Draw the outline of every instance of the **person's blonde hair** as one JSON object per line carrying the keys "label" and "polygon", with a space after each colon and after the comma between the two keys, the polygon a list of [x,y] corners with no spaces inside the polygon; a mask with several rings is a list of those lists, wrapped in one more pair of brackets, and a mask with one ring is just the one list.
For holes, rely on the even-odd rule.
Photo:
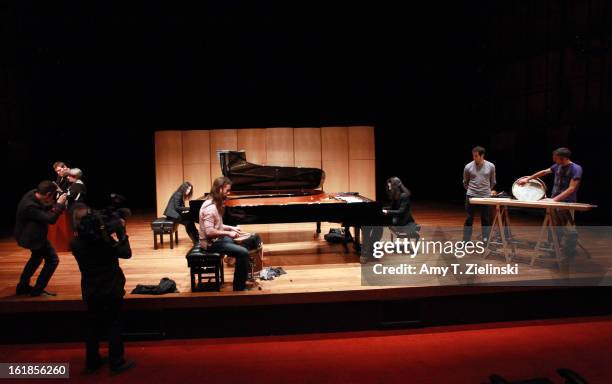
{"label": "person's blonde hair", "polygon": [[81,178],[83,173],[82,172],[79,168],[72,168],[68,173],[69,175],[78,179],[80,179]]}

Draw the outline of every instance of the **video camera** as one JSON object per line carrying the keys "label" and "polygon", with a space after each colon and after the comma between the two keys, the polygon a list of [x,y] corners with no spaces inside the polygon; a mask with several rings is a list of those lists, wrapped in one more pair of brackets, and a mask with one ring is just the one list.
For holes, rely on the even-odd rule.
{"label": "video camera", "polygon": [[[126,207],[127,200],[124,196],[114,193],[110,194],[110,203],[106,208],[99,210],[92,210],[86,216],[82,217],[78,226],[79,237],[93,241],[102,240],[113,246],[126,239],[125,222],[131,215],[130,209]],[[116,241],[112,236],[114,233],[117,239]]]}

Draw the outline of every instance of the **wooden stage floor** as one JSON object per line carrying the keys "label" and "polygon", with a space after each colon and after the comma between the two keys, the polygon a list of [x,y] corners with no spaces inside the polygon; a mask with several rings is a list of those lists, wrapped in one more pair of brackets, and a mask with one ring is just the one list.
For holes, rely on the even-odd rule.
{"label": "wooden stage floor", "polygon": [[[152,235],[149,224],[154,215],[139,215],[129,220],[128,229],[133,250],[133,258],[120,261],[127,279],[126,290],[127,308],[169,308],[246,305],[258,305],[375,300],[396,300],[435,295],[474,294],[513,290],[538,289],[533,287],[508,287],[438,286],[422,287],[406,286],[384,287],[362,286],[359,259],[349,245],[350,253],[341,245],[330,245],[322,237],[314,237],[315,223],[242,226],[246,231],[261,233],[264,243],[264,266],[282,266],[288,273],[272,281],[258,281],[259,289],[247,292],[231,292],[232,269],[226,267],[226,282],[222,292],[190,292],[189,275],[185,255],[191,244],[183,228],[179,228],[179,243],[172,251],[167,243],[160,249],[154,251]],[[0,313],[38,311],[83,310],[80,293],[80,273],[72,254],[65,252],[59,253],[60,263],[47,289],[58,294],[56,297],[44,297],[34,298],[15,295],[15,287],[24,264],[29,256],[29,251],[18,247],[12,238],[5,238],[0,241]],[[416,204],[414,214],[420,224],[461,227],[464,219],[462,207],[457,205]],[[133,295],[129,293],[137,284],[157,284],[164,276],[176,281],[180,293],[159,296]],[[535,280],[554,277],[559,272],[548,266],[531,266],[524,264],[520,268],[528,269],[527,274]],[[523,217],[516,215],[513,222],[531,225],[539,223],[539,219],[533,216]],[[337,224],[323,223],[322,232],[326,232]],[[480,233],[480,227],[475,227],[475,234]]]}

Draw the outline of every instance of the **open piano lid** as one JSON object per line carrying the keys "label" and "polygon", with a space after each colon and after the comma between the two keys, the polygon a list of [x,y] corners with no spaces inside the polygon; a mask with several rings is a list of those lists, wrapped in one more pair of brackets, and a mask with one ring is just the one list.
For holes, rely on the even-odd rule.
{"label": "open piano lid", "polygon": [[321,187],[325,178],[325,174],[322,169],[284,166],[267,166],[250,163],[246,161],[246,154],[244,150],[240,151],[217,150],[223,175],[232,179],[232,191],[262,191],[302,190],[315,189]]}

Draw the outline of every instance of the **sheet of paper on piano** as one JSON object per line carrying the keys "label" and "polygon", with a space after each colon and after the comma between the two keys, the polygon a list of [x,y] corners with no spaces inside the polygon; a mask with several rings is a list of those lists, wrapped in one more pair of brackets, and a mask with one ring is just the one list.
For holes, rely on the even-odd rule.
{"label": "sheet of paper on piano", "polygon": [[358,203],[363,202],[363,199],[360,198],[356,196],[352,196],[348,195],[346,196],[336,196],[336,198],[344,201],[348,203]]}

